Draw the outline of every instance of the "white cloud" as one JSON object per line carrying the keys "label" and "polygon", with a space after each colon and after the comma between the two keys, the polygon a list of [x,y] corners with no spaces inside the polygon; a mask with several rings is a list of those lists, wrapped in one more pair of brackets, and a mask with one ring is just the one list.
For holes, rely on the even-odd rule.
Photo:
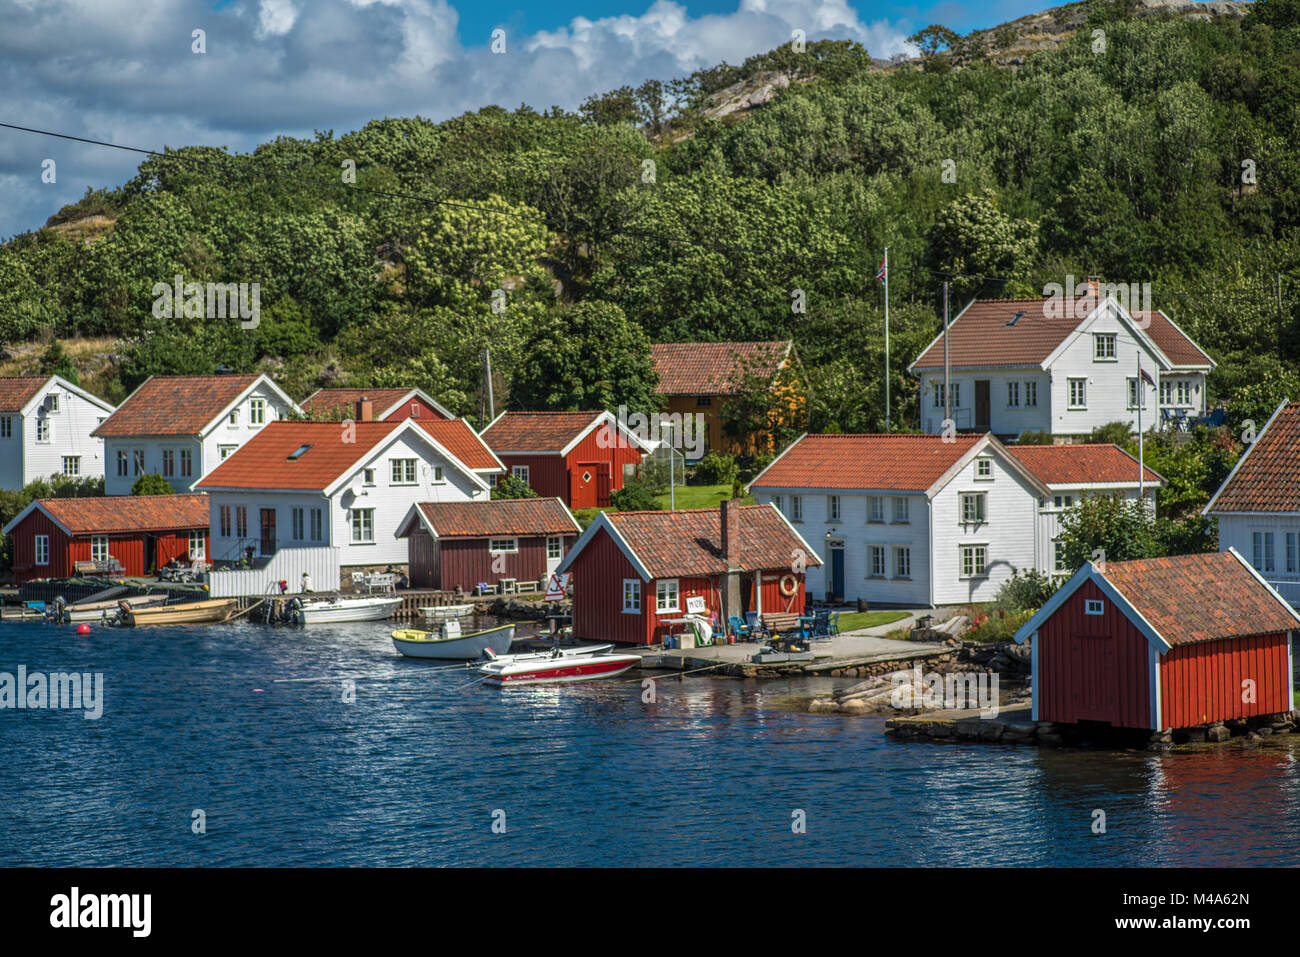
{"label": "white cloud", "polygon": [[261,0],[259,15],[259,36],[282,36],[291,30],[298,16],[298,11],[289,0]]}

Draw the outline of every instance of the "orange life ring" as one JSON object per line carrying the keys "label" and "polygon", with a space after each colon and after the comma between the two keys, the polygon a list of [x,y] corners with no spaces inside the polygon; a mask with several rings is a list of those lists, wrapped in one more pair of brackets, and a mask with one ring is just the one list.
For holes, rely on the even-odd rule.
{"label": "orange life ring", "polygon": [[790,597],[794,595],[797,589],[798,582],[793,574],[786,574],[780,581],[779,588],[781,594],[785,597]]}

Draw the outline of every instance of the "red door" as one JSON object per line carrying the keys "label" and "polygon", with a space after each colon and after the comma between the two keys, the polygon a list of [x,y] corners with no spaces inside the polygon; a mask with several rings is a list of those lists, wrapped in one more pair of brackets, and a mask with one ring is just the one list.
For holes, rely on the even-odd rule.
{"label": "red door", "polygon": [[597,507],[599,503],[597,492],[598,486],[597,481],[600,469],[600,463],[590,462],[586,463],[577,463],[571,475],[571,507],[576,509]]}
{"label": "red door", "polygon": [[1074,720],[1091,720],[1118,723],[1121,718],[1117,713],[1116,689],[1119,663],[1116,659],[1115,641],[1109,636],[1093,636],[1074,634],[1070,640],[1070,665],[1068,671],[1072,685]]}
{"label": "red door", "polygon": [[597,507],[609,507],[610,499],[612,479],[612,464],[607,462],[599,465],[596,477],[597,489]]}

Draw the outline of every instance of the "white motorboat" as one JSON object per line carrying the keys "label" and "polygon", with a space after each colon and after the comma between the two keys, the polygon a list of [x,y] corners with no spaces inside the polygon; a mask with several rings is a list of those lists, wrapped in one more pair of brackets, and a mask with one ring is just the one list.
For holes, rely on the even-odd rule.
{"label": "white motorboat", "polygon": [[439,606],[420,606],[420,611],[429,619],[436,621],[442,621],[467,617],[473,614],[474,604],[450,604]]}
{"label": "white motorboat", "polygon": [[312,624],[382,620],[390,618],[401,604],[402,598],[381,596],[304,598],[296,596],[290,601],[288,612],[290,619],[305,624]]}
{"label": "white motorboat", "polygon": [[507,652],[514,638],[515,626],[511,624],[468,634],[462,634],[457,620],[445,622],[439,630],[430,632],[413,629],[402,629],[393,632],[391,637],[397,651],[409,657],[441,659],[446,660],[472,660],[488,653],[497,654]]}
{"label": "white motorboat", "polygon": [[556,647],[547,652],[505,655],[497,655],[488,651],[489,659],[478,670],[488,682],[503,686],[527,685],[545,683],[563,683],[615,677],[641,662],[639,655],[613,653],[611,644],[569,648]]}

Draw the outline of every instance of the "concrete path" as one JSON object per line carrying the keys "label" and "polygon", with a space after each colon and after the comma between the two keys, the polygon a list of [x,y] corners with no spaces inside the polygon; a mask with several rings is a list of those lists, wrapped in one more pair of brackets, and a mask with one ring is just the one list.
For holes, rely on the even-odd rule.
{"label": "concrete path", "polygon": [[709,646],[693,649],[628,648],[629,652],[641,655],[643,659],[642,667],[678,670],[694,670],[717,664],[742,668],[775,667],[785,670],[816,672],[882,661],[902,660],[945,653],[953,650],[945,645],[895,640],[864,632],[834,636],[828,640],[814,640],[809,646],[814,656],[813,661],[791,662],[786,665],[753,666],[751,659],[767,642],[756,642]]}

